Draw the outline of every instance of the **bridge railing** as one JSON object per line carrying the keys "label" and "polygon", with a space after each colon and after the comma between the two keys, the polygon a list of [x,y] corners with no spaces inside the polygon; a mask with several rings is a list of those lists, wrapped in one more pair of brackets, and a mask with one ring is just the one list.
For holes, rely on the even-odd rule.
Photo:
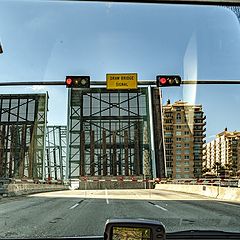
{"label": "bridge railing", "polygon": [[171,180],[167,179],[155,180],[155,183],[164,184],[176,184],[193,185],[208,185],[212,186],[231,187],[240,187],[240,179],[225,179],[217,178],[215,179],[173,179]]}

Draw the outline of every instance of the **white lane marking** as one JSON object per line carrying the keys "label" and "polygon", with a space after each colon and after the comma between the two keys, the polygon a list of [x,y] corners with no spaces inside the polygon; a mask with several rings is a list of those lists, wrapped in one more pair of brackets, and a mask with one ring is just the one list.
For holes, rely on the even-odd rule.
{"label": "white lane marking", "polygon": [[236,207],[240,207],[240,205],[233,204],[219,201],[219,203],[221,203],[227,205]]}
{"label": "white lane marking", "polygon": [[165,211],[169,211],[167,209],[155,204],[154,206],[161,209]]}
{"label": "white lane marking", "polygon": [[69,208],[72,209],[73,209],[79,205],[78,203],[76,204]]}
{"label": "white lane marking", "polygon": [[109,204],[108,193],[106,188],[105,191],[106,203]]}

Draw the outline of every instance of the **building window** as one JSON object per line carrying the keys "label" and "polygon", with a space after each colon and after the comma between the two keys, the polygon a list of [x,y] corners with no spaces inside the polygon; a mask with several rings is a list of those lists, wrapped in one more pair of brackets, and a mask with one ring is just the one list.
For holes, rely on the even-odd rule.
{"label": "building window", "polygon": [[184,168],[184,171],[189,171],[189,168]]}
{"label": "building window", "polygon": [[202,142],[202,138],[199,138],[198,137],[194,138],[195,143],[196,142],[200,142],[201,143]]}
{"label": "building window", "polygon": [[184,178],[189,178],[189,174],[184,174]]}
{"label": "building window", "polygon": [[172,144],[166,144],[166,150],[171,150],[172,148]]}
{"label": "building window", "polygon": [[177,155],[176,158],[176,160],[181,160],[181,155]]}
{"label": "building window", "polygon": [[177,123],[181,123],[181,114],[179,113],[177,113],[176,117],[176,121]]}
{"label": "building window", "polygon": [[181,148],[182,145],[178,143],[179,144],[176,144],[177,149],[178,148]]}
{"label": "building window", "polygon": [[194,136],[201,136],[204,135],[200,132],[194,132]]}
{"label": "building window", "polygon": [[182,177],[181,176],[180,174],[176,174],[176,178],[178,179]]}
{"label": "building window", "polygon": [[176,168],[176,172],[181,172],[181,168],[177,167]]}
{"label": "building window", "polygon": [[188,142],[190,141],[190,138],[186,138],[188,137],[184,138],[183,137],[183,141]]}
{"label": "building window", "polygon": [[181,138],[176,138],[177,143],[178,142],[181,142]]}
{"label": "building window", "polygon": [[198,148],[196,149],[202,148],[202,145],[200,144],[194,144],[194,148]]}
{"label": "building window", "polygon": [[177,125],[176,127],[177,129],[181,129],[181,125]]}
{"label": "building window", "polygon": [[170,132],[165,132],[165,136],[170,137],[172,136],[172,133]]}
{"label": "building window", "polygon": [[181,154],[183,152],[179,149],[177,149],[176,152],[177,154]]}
{"label": "building window", "polygon": [[189,166],[189,162],[187,161],[185,161],[184,164],[185,166]]}
{"label": "building window", "polygon": [[172,162],[167,162],[166,165],[168,168],[174,167],[172,165]]}
{"label": "building window", "polygon": [[181,162],[180,161],[176,161],[176,166],[180,166],[181,164]]}
{"label": "building window", "polygon": [[185,159],[190,159],[189,155],[185,155],[184,158]]}
{"label": "building window", "polygon": [[195,112],[194,115],[195,117],[200,118],[202,117],[202,112],[197,112],[199,113]]}
{"label": "building window", "polygon": [[190,154],[190,150],[186,149],[188,150],[184,150],[185,155],[186,154]]}
{"label": "building window", "polygon": [[201,153],[202,151],[203,150],[198,150],[194,149],[194,153]]}
{"label": "building window", "polygon": [[172,177],[172,170],[171,169],[167,169],[167,176]]}
{"label": "building window", "polygon": [[176,135],[179,136],[181,136],[181,131],[176,131]]}
{"label": "building window", "polygon": [[195,119],[194,122],[197,123],[203,123],[203,120],[199,119]]}
{"label": "building window", "polygon": [[201,126],[194,126],[194,130],[202,130],[203,127]]}
{"label": "building window", "polygon": [[170,150],[166,150],[166,154],[168,155],[172,155],[172,151]]}
{"label": "building window", "polygon": [[186,146],[186,148],[190,146],[190,144],[189,143],[185,143],[184,146],[185,148]]}
{"label": "building window", "polygon": [[189,131],[185,131],[184,133],[185,135],[189,135],[191,133]]}

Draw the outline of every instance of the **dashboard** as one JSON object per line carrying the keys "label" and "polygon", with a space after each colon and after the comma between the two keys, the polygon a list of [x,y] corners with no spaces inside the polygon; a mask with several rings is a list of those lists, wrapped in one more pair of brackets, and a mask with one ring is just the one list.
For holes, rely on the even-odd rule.
{"label": "dashboard", "polygon": [[143,219],[108,219],[105,225],[104,234],[103,236],[96,236],[66,237],[36,238],[39,239],[51,239],[58,240],[67,239],[76,240],[80,239],[93,240],[156,240],[179,239],[211,240],[214,239],[240,239],[240,233],[236,233],[219,231],[215,231],[195,230],[185,231],[166,233],[164,224],[159,221],[155,220]]}

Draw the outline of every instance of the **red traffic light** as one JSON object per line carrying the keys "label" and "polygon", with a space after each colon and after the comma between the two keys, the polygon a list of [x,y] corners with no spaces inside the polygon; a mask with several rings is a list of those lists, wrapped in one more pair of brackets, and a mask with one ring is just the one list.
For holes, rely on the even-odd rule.
{"label": "red traffic light", "polygon": [[164,83],[165,85],[167,81],[166,78],[162,77],[164,78],[160,78],[160,83],[164,85]]}
{"label": "red traffic light", "polygon": [[74,81],[70,78],[67,78],[66,81],[66,85],[71,86],[73,82]]}
{"label": "red traffic light", "polygon": [[156,78],[156,85],[159,87],[165,87],[176,86],[180,86],[181,84],[181,77],[177,75],[158,75]]}
{"label": "red traffic light", "polygon": [[66,78],[65,83],[67,88],[90,88],[90,76],[66,76]]}

